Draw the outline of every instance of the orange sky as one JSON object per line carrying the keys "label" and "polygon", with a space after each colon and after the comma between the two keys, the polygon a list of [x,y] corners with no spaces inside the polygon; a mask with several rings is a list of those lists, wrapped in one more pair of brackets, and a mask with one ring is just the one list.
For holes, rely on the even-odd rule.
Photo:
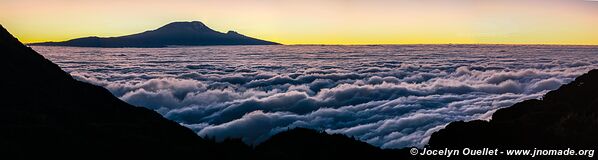
{"label": "orange sky", "polygon": [[21,40],[25,42],[58,41],[87,36],[117,36],[135,33],[157,28],[172,21],[187,21],[198,20],[219,31],[235,30],[245,35],[286,44],[425,44],[468,43],[533,44],[598,44],[598,2],[583,0],[325,0],[189,0],[102,0],[0,0],[0,23]]}

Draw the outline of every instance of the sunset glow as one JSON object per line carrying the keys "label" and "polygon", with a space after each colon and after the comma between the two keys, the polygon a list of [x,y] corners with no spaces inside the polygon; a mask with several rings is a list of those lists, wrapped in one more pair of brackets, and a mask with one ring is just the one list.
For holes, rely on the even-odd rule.
{"label": "sunset glow", "polygon": [[449,43],[532,44],[598,44],[598,2],[581,0],[425,0],[418,1],[400,0],[330,0],[326,1],[308,0],[297,1],[285,0],[248,0],[244,1],[192,0],[179,0],[163,1],[153,0],[103,1],[47,0],[43,1],[31,0],[0,0],[0,23],[7,28],[23,42],[59,41],[88,36],[111,37],[141,32],[159,27],[170,22],[199,20],[216,30],[223,32],[234,30],[245,35],[286,44],[445,44]]}

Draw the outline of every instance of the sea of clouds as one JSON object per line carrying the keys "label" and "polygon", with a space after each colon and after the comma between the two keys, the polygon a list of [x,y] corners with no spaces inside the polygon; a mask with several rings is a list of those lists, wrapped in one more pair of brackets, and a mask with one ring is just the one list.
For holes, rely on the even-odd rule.
{"label": "sea of clouds", "polygon": [[495,110],[528,99],[535,99],[586,72],[598,67],[598,47],[584,46],[465,45],[399,45],[395,46],[241,46],[143,49],[133,48],[104,49],[100,48],[36,47],[33,48],[63,68],[77,79],[105,87],[122,100],[132,104],[153,109],[169,119],[174,120],[203,136],[210,136],[220,140],[227,138],[241,138],[249,144],[256,144],[264,141],[274,134],[295,127],[302,127],[323,130],[329,133],[341,133],[383,148],[398,148],[425,145],[430,135],[452,121],[480,119],[490,119]]}

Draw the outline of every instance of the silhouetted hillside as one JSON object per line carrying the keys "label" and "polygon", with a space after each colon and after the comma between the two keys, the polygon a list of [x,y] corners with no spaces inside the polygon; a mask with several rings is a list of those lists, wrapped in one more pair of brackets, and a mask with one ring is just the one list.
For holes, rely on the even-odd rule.
{"label": "silhouetted hillside", "polygon": [[178,46],[194,46],[217,45],[279,45],[277,43],[261,40],[245,36],[233,31],[225,33],[218,32],[211,29],[199,21],[194,21],[192,22],[174,22],[157,29],[136,34],[118,37],[111,37],[107,38],[97,37],[88,37],[75,39],[62,42],[53,42],[35,43],[29,45],[58,46],[94,47],[155,47]]}
{"label": "silhouetted hillside", "polygon": [[271,159],[340,159],[395,159],[401,159],[406,158],[408,152],[405,150],[384,150],[361,141],[343,135],[337,134],[330,135],[324,132],[320,132],[310,129],[297,128],[274,135],[268,140],[257,146],[256,149],[264,158]]}
{"label": "silhouetted hillside", "polygon": [[491,121],[454,122],[450,124],[444,129],[433,134],[429,142],[429,147],[486,147],[519,148],[532,149],[536,148],[563,149],[569,148],[590,149],[597,149],[598,140],[598,70],[593,70],[579,77],[574,81],[546,94],[542,100],[529,100],[516,104],[511,107],[498,110],[494,114]]}
{"label": "silhouetted hillside", "polygon": [[3,156],[14,155],[30,156],[51,154],[60,155],[84,155],[88,154],[111,155],[119,155],[125,153],[129,155],[143,153],[142,157],[147,156],[173,153],[188,154],[196,154],[200,151],[207,151],[213,143],[202,139],[189,129],[164,118],[160,114],[145,108],[132,106],[113,96],[109,91],[104,88],[75,80],[67,73],[63,71],[57,66],[30,48],[24,46],[1,26],[0,31],[0,79],[3,93],[0,107],[2,115],[0,119],[0,151]]}

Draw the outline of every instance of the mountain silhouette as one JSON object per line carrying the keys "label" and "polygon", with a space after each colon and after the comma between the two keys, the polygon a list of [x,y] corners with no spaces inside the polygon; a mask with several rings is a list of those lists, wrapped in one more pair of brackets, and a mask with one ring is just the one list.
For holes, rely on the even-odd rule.
{"label": "mountain silhouette", "polygon": [[[598,70],[593,70],[577,78],[572,82],[562,86],[558,89],[547,93],[541,100],[534,99],[521,102],[510,107],[497,110],[493,115],[490,121],[477,120],[468,122],[452,122],[446,128],[434,133],[429,141],[429,147],[434,148],[442,148],[446,147],[459,148],[468,147],[472,148],[493,147],[498,147],[504,149],[511,149],[515,148],[528,149],[540,148],[549,149],[598,149],[598,107]],[[568,159],[581,157],[565,157]],[[524,157],[515,157],[519,159]]]}
{"label": "mountain silhouette", "polygon": [[141,33],[117,37],[101,38],[103,37],[91,37],[79,38],[61,42],[53,42],[33,43],[28,45],[55,46],[93,47],[105,47],[109,48],[128,47],[156,47],[179,46],[196,46],[219,45],[279,45],[278,43],[261,40],[245,36],[236,32],[232,31],[225,33],[218,32],[211,29],[199,21],[193,21],[191,22],[174,22],[166,25],[155,30],[147,31]]}
{"label": "mountain silhouette", "polygon": [[142,153],[147,156],[169,153],[192,154],[209,150],[214,144],[199,137],[191,130],[165,118],[153,111],[145,108],[130,105],[113,96],[109,91],[101,87],[78,81],[62,70],[58,66],[21,43],[0,26],[0,73],[2,77],[0,81],[3,92],[0,108],[2,115],[0,119],[0,152],[4,156],[12,156],[59,155],[119,155],[123,154],[132,155]]}
{"label": "mountain silhouette", "polygon": [[339,134],[333,134],[331,135],[321,131],[317,131],[303,128],[296,128],[279,133],[262,143],[256,146],[256,150],[262,159],[295,159],[299,160],[310,159],[340,159],[344,160],[351,159],[362,159],[389,160],[404,159],[408,157],[408,151],[405,149],[400,150],[396,149],[381,149],[364,142]]}

